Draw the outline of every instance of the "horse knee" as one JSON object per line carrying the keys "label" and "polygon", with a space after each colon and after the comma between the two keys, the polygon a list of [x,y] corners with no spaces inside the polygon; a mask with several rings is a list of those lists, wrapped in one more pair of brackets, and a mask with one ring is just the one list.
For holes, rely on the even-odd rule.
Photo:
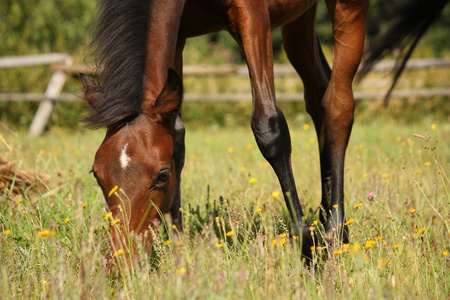
{"label": "horse knee", "polygon": [[259,148],[264,157],[271,163],[278,158],[283,157],[286,153],[290,154],[291,148],[290,138],[288,126],[286,121],[284,115],[278,107],[271,113],[262,115],[263,114],[254,114],[251,121],[252,130]]}
{"label": "horse knee", "polygon": [[331,97],[325,96],[321,104],[321,106],[326,124],[329,126],[336,128],[347,128],[352,126],[354,119],[355,104],[351,90],[350,89],[349,93],[345,93],[340,95],[337,93]]}

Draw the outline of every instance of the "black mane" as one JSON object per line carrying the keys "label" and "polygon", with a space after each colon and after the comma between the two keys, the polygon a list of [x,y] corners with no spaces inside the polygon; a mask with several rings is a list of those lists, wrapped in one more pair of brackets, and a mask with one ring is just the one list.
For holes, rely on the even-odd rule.
{"label": "black mane", "polygon": [[93,40],[89,45],[93,50],[100,89],[104,96],[93,104],[93,111],[84,119],[90,127],[95,128],[112,125],[139,114],[143,96],[143,73],[145,54],[145,40],[147,24],[147,16],[146,1],[140,0],[98,0],[97,11],[101,14],[96,24]]}

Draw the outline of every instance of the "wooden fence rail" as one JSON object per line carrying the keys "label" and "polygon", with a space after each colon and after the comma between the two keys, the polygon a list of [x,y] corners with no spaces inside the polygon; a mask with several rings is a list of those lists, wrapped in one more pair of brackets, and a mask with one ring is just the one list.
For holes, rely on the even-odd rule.
{"label": "wooden fence rail", "polygon": [[[66,80],[66,72],[59,70],[55,70],[52,75],[50,81],[44,94],[42,94],[39,101],[41,102],[30,126],[29,133],[30,137],[37,137],[41,135],[47,123],[53,109],[53,101],[59,98]],[[44,65],[61,64],[67,67],[72,66],[72,57],[66,54],[55,53],[51,54],[36,55],[13,57],[6,57],[0,58],[0,68],[8,68],[29,66]],[[2,98],[8,100],[8,94],[6,94],[4,98],[2,92]]]}
{"label": "wooden fence rail", "polygon": [[[44,94],[36,93],[0,93],[0,101],[34,101],[41,102],[31,124],[29,133],[31,137],[41,136],[52,110],[54,101],[80,101],[82,96],[66,93],[61,93],[66,79],[66,74],[73,75],[79,72],[96,75],[93,70],[85,66],[73,66],[71,57],[66,54],[55,53],[39,55],[0,58],[0,69],[7,68],[43,65],[50,65],[50,69],[53,73],[46,90]],[[248,76],[248,70],[246,66],[242,65],[220,66],[192,66],[186,65],[183,70],[184,76],[216,76],[221,75]],[[183,101],[206,101],[210,102],[225,101],[251,101],[251,94],[247,93],[198,94],[186,93]],[[450,96],[450,86],[439,88],[432,88],[409,90],[394,90],[392,97],[397,98],[446,96]],[[450,67],[450,58],[437,58],[433,59],[420,59],[410,60],[407,64],[406,69],[422,69]],[[384,97],[385,91],[368,92],[364,91],[354,91],[355,100],[372,99],[379,99]],[[296,75],[294,68],[290,65],[274,65],[274,76],[289,76]],[[303,93],[277,93],[277,101],[303,101]],[[390,71],[396,64],[392,61],[384,61],[375,66],[374,71]]]}

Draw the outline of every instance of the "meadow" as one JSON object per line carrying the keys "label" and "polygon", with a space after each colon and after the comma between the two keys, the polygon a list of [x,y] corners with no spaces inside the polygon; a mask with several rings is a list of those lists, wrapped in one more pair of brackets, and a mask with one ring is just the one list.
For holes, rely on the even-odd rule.
{"label": "meadow", "polygon": [[[89,171],[96,151],[103,138],[105,131],[71,130],[53,127],[40,139],[28,140],[24,131],[12,131],[3,124],[0,148],[2,154],[23,169],[49,174],[51,179],[45,191],[15,195],[6,189],[0,196],[0,298],[11,299],[50,298],[182,299],[321,299],[325,298],[360,299],[445,299],[450,297],[450,182],[448,176],[450,169],[450,124],[446,119],[436,120],[430,114],[408,123],[374,114],[365,111],[365,117],[356,120],[347,153],[345,172],[345,208],[351,236],[349,244],[337,249],[318,248],[314,257],[315,267],[310,269],[302,262],[297,241],[290,233],[290,221],[275,175],[258,150],[249,126],[222,127],[213,125],[187,126],[187,145],[186,162],[182,179],[184,234],[176,234],[169,223],[163,223],[154,235],[155,243],[153,256],[145,258],[131,270],[120,265],[109,275],[105,262],[115,254],[120,261],[127,254],[113,253],[109,250],[108,230],[110,224],[103,195]],[[305,115],[290,122],[293,147],[292,161],[299,194],[308,222],[320,237],[323,228],[318,220],[321,193],[317,141],[312,123]]]}

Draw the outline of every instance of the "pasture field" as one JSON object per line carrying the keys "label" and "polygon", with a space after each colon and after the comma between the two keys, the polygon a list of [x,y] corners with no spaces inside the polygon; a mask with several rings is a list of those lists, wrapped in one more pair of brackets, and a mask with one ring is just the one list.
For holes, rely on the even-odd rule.
{"label": "pasture field", "polygon": [[[16,133],[2,127],[0,152],[23,169],[50,174],[51,180],[46,191],[16,196],[7,191],[0,195],[0,298],[9,299],[55,298],[114,299],[321,299],[327,298],[358,299],[450,299],[450,123],[427,117],[407,125],[394,119],[374,117],[372,121],[356,121],[348,149],[345,171],[345,208],[351,236],[350,244],[336,249],[318,248],[314,260],[316,268],[308,268],[301,260],[297,241],[289,232],[289,219],[275,175],[258,150],[249,127],[187,127],[187,152],[182,184],[185,234],[177,235],[166,222],[155,235],[155,248],[153,256],[131,270],[119,265],[110,277],[104,264],[113,256],[109,248],[108,229],[110,225],[104,199],[93,177],[89,174],[94,154],[104,136],[104,130],[76,132],[55,128],[39,139],[27,140],[25,132]],[[311,121],[290,123],[293,147],[292,161],[299,194],[308,221],[320,237],[322,230],[321,223],[316,224],[321,193],[317,141]]]}

